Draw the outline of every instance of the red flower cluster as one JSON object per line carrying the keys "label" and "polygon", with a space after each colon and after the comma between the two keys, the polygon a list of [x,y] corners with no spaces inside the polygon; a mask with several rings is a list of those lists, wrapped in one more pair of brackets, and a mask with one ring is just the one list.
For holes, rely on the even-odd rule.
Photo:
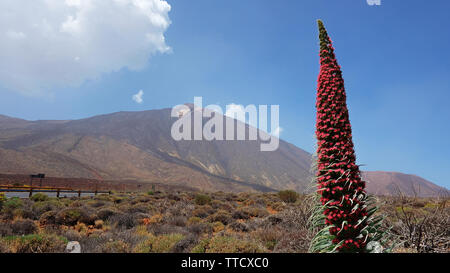
{"label": "red flower cluster", "polygon": [[358,252],[365,248],[365,239],[359,236],[362,229],[366,226],[366,222],[362,221],[367,214],[367,210],[363,206],[362,202],[358,196],[365,193],[365,183],[361,179],[359,169],[355,162],[356,160],[348,111],[346,104],[346,95],[341,70],[336,60],[332,43],[321,21],[319,21],[320,54],[320,74],[318,78],[317,97],[316,107],[317,111],[316,132],[318,143],[317,155],[318,159],[318,171],[317,175],[318,189],[321,195],[321,203],[327,206],[323,213],[326,217],[325,224],[330,226],[329,233],[334,236],[333,244],[344,243],[337,249],[342,252]]}

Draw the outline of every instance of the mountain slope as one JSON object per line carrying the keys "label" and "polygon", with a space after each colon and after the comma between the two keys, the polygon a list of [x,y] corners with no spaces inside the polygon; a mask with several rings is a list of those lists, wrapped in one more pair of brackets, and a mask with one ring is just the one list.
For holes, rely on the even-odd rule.
{"label": "mountain slope", "polygon": [[422,178],[415,175],[406,174],[395,172],[371,171],[362,172],[362,177],[367,183],[367,190],[372,193],[378,195],[395,195],[402,194],[410,196],[432,197],[433,196],[448,196],[449,192],[448,190]]}
{"label": "mountain slope", "polygon": [[193,184],[197,187],[207,190],[269,190],[287,188],[303,190],[307,182],[310,162],[310,154],[281,140],[279,150],[272,152],[260,152],[260,141],[174,141],[170,133],[172,123],[176,120],[170,117],[170,109],[138,112],[121,112],[73,121],[41,121],[29,122],[20,120],[20,126],[11,126],[12,117],[5,127],[0,122],[0,172],[14,173],[43,172],[56,176],[82,177],[101,179],[133,179],[145,181],[158,181]]}
{"label": "mountain slope", "polygon": [[[131,180],[189,186],[204,190],[245,191],[252,190],[265,191],[285,189],[304,191],[309,188],[311,155],[305,151],[280,139],[279,149],[272,152],[260,152],[261,141],[175,141],[171,136],[171,126],[176,119],[170,117],[171,109],[162,109],[137,112],[120,112],[71,121],[28,121],[0,115],[0,173],[18,173],[22,174],[42,172],[55,177],[79,177],[103,180]],[[368,187],[370,192],[381,194],[394,194],[394,184],[399,184],[401,189],[409,193],[408,175],[395,175],[387,176],[381,172],[370,172],[364,175],[369,180]],[[415,179],[414,182],[422,185],[424,195],[432,195],[442,189],[428,181]],[[222,117],[225,123],[228,117]],[[251,128],[246,124],[247,131]]]}

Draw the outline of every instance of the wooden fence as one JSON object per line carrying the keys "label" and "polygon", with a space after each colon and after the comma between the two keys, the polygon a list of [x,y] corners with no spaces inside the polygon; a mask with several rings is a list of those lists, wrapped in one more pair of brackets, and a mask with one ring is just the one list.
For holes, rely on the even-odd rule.
{"label": "wooden fence", "polygon": [[4,185],[0,185],[0,192],[29,192],[29,197],[31,197],[34,192],[55,192],[57,197],[60,197],[61,192],[62,193],[73,193],[78,194],[78,198],[79,196],[80,198],[82,193],[92,193],[96,195],[100,193],[106,194],[111,194],[111,191],[88,190],[75,190],[70,188],[58,187],[46,187],[24,186]]}

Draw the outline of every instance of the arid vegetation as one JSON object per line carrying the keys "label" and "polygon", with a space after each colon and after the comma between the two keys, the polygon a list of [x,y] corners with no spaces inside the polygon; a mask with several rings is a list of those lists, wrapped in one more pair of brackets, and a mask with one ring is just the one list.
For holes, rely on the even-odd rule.
{"label": "arid vegetation", "polygon": [[[78,241],[83,252],[117,252],[121,253],[142,252],[192,252],[199,253],[222,252],[306,252],[314,232],[310,231],[309,220],[312,202],[306,195],[295,195],[291,192],[273,193],[204,193],[172,191],[151,191],[149,192],[117,193],[77,198],[55,198],[36,193],[31,199],[7,198],[0,194],[0,252],[64,252],[66,246],[69,241]],[[392,226],[392,233],[397,236],[399,244],[393,252],[450,252],[450,233],[449,229],[450,209],[447,199],[433,199],[400,197],[378,197],[379,212],[386,215],[385,225]]]}

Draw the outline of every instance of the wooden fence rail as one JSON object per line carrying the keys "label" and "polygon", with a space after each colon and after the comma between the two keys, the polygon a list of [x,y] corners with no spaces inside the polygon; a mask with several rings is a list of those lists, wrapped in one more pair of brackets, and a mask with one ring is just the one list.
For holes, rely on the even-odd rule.
{"label": "wooden fence rail", "polygon": [[92,193],[96,195],[100,193],[109,194],[111,194],[111,191],[88,190],[76,190],[68,188],[48,187],[42,187],[20,186],[0,185],[0,192],[29,192],[29,197],[31,197],[34,191],[35,192],[56,192],[57,197],[59,197],[61,192],[62,193],[77,193],[79,198],[80,197],[82,193]]}

